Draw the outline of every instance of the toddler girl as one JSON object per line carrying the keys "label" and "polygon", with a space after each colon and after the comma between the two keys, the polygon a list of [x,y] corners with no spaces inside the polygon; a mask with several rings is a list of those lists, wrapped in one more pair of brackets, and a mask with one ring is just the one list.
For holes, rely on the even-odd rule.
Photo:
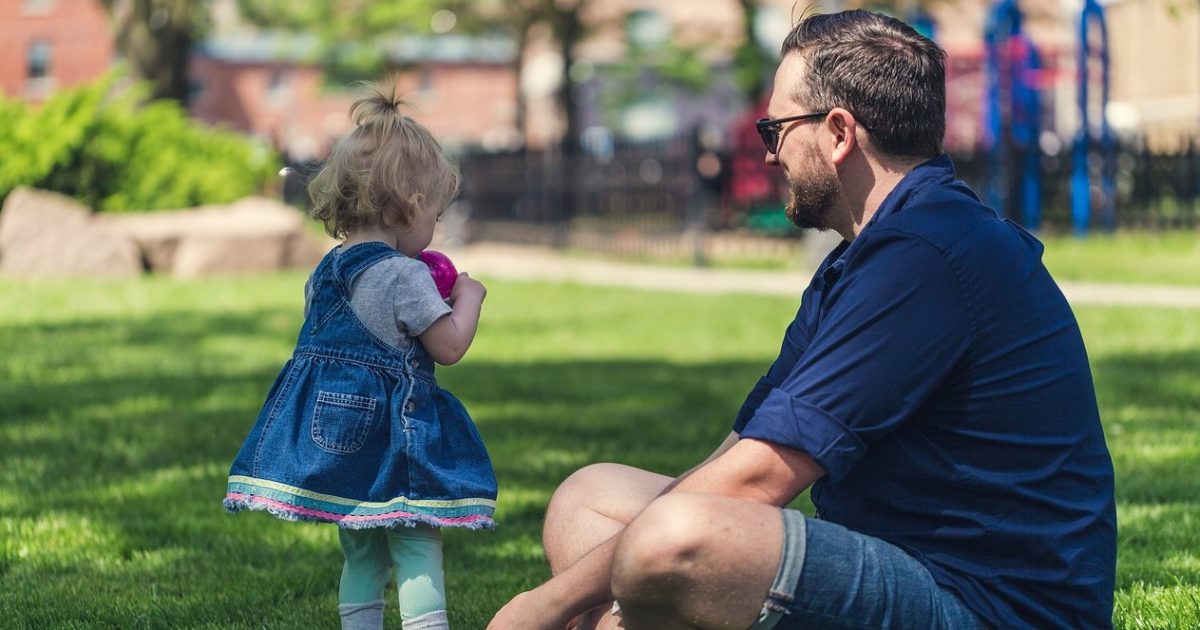
{"label": "toddler girl", "polygon": [[404,629],[447,628],[440,527],[491,528],[497,485],[488,455],[464,406],[436,383],[433,364],[457,363],[473,341],[486,289],[464,273],[459,275],[447,304],[440,296],[426,266],[413,258],[430,243],[438,216],[457,191],[460,176],[426,128],[401,113],[397,99],[378,92],[353,104],[354,131],[339,142],[309,187],[315,213],[332,236],[345,240],[319,263],[305,286],[305,319],[292,357],[284,366],[231,469],[225,502],[227,510],[266,510],[283,519],[337,523],[345,558],[339,593],[342,628],[382,628],[383,594],[394,565]]}

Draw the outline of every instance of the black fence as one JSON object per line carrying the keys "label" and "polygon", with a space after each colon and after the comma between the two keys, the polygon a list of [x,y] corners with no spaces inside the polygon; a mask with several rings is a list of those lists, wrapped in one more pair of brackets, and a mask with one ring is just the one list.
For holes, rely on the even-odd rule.
{"label": "black fence", "polygon": [[580,240],[602,248],[620,249],[622,241],[638,240],[652,249],[654,239],[675,238],[690,228],[709,229],[707,216],[716,206],[714,183],[700,175],[694,162],[697,153],[694,141],[684,136],[647,143],[615,143],[599,151],[565,154],[561,151],[496,153],[471,153],[461,156],[459,164],[463,177],[462,201],[470,208],[471,238],[486,238],[560,246],[581,245]]}
{"label": "black fence", "polygon": [[[787,227],[780,211],[787,191],[778,168],[764,165],[762,148],[752,143],[737,151],[706,147],[698,134],[687,134],[652,142],[634,143],[615,141],[589,151],[567,154],[560,151],[524,151],[508,153],[467,152],[458,158],[464,185],[455,209],[467,240],[491,240],[656,255],[691,256],[701,260],[714,245],[733,251],[734,256],[778,255],[802,233]],[[1200,146],[1190,139],[1174,152],[1152,151],[1142,143],[1126,143],[1116,148],[1114,228],[1166,230],[1200,228]],[[1052,233],[1071,232],[1071,154],[1069,148],[1057,154],[1041,154],[1041,230]],[[959,176],[984,196],[995,166],[985,154],[953,155]],[[289,202],[305,204],[304,181],[315,165],[297,165],[283,187]],[[1020,222],[1024,218],[1018,204],[1001,202],[1001,212]],[[1093,212],[1090,231],[1107,229],[1099,212]],[[1098,178],[1093,178],[1094,194],[1100,194]]]}
{"label": "black fence", "polygon": [[[1138,140],[1116,146],[1114,172],[1115,193],[1113,222],[1108,226],[1099,210],[1099,198],[1102,194],[1098,168],[1093,168],[1090,180],[1093,205],[1088,230],[1101,232],[1109,228],[1144,230],[1194,229],[1200,227],[1200,148],[1195,140],[1189,139],[1176,151],[1154,151]],[[1069,147],[1055,154],[1042,153],[1040,157],[1041,187],[1041,229],[1051,232],[1067,232],[1073,229],[1072,215],[1071,180],[1074,164]],[[982,195],[988,189],[990,173],[995,167],[985,154],[953,155],[958,175]],[[999,210],[1013,220],[1024,221],[1019,203],[1006,199],[997,204]]]}

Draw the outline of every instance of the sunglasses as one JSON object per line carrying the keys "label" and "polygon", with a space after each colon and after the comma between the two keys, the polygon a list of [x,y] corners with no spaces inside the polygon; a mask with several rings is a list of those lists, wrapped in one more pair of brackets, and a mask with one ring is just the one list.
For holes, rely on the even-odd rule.
{"label": "sunglasses", "polygon": [[770,154],[777,154],[779,140],[782,127],[785,123],[813,119],[822,118],[828,115],[828,111],[772,119],[762,118],[756,121],[756,130]]}

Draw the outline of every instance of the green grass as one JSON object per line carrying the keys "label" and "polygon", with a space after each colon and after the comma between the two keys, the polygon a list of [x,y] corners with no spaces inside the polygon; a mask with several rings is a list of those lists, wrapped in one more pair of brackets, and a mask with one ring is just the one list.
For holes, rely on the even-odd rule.
{"label": "green grass", "polygon": [[1067,236],[1041,236],[1046,246],[1044,261],[1055,277],[1062,281],[1079,281],[1200,286],[1200,232],[1175,231],[1158,233],[1138,232],[1118,233],[1112,236],[1096,235],[1083,239]]}
{"label": "green grass", "polygon": [[[335,627],[340,552],[333,527],[281,522],[262,513],[227,515],[220,506],[228,466],[295,337],[303,276],[291,274],[243,279],[21,282],[0,280],[0,607],[3,627],[246,628]],[[671,475],[701,459],[721,439],[747,390],[772,358],[797,300],[738,296],[691,296],[535,283],[493,282],[477,342],[465,362],[439,372],[442,382],[465,401],[489,446],[501,485],[496,532],[447,532],[446,562],[452,625],[480,629],[507,598],[547,577],[539,546],[539,524],[553,488],[578,466],[613,459]],[[1121,534],[1116,621],[1117,628],[1200,627],[1200,347],[1197,311],[1089,307],[1078,310],[1093,362],[1104,419],[1116,466]],[[396,624],[394,600],[389,602],[390,623]]]}
{"label": "green grass", "polygon": [[[1038,237],[1045,245],[1044,262],[1058,280],[1062,281],[1164,285],[1200,286],[1200,232],[1174,231],[1170,232],[1120,232],[1113,235],[1095,234],[1083,240],[1069,235],[1042,234]],[[769,251],[757,256],[747,252],[736,256],[725,254],[706,261],[709,268],[766,271],[782,271],[806,268],[819,262],[820,256],[812,257],[799,253],[789,256]],[[585,250],[570,250],[569,255],[579,258],[594,258],[677,267],[691,267],[695,263],[690,255],[638,254],[608,254]]]}

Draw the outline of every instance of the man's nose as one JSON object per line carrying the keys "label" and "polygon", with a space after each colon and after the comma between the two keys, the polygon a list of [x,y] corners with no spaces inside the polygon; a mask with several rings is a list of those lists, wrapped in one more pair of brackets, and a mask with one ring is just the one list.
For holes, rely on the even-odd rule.
{"label": "man's nose", "polygon": [[775,153],[771,152],[766,152],[764,159],[765,164],[772,166],[776,166],[779,164],[778,157]]}

